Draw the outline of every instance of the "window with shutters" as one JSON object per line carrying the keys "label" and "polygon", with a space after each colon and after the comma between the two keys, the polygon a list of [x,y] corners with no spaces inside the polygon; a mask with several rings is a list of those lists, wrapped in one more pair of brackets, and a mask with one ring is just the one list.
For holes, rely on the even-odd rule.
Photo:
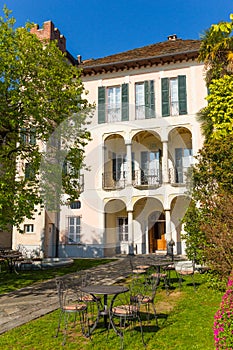
{"label": "window with shutters", "polygon": [[34,127],[31,127],[27,128],[21,128],[20,133],[21,143],[25,144],[29,144],[34,145],[36,144],[36,129]]}
{"label": "window with shutters", "polygon": [[148,118],[152,118],[155,117],[155,102],[154,85],[154,81],[152,80],[150,81],[139,82],[135,84],[135,116],[137,120]]}
{"label": "window with shutters", "polygon": [[163,78],[161,79],[162,95],[162,116],[172,116],[183,115],[187,114],[187,107],[186,84],[186,76],[182,75],[177,77],[171,78]]}
{"label": "window with shutters", "polygon": [[104,87],[98,87],[98,123],[109,123],[129,120],[129,114],[128,91],[128,84],[123,84],[118,86]]}

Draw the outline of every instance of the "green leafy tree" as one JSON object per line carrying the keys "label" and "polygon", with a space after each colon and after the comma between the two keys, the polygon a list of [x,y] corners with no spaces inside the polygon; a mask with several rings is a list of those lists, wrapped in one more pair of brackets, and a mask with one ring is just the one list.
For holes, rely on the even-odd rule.
{"label": "green leafy tree", "polygon": [[[69,63],[67,58],[59,49],[55,41],[43,42],[30,32],[31,25],[26,23],[25,28],[15,28],[15,20],[8,9],[4,7],[4,13],[0,20],[0,227],[4,228],[8,225],[19,225],[25,217],[29,218],[33,217],[35,206],[40,207],[51,198],[53,203],[57,205],[63,193],[68,193],[71,199],[78,196],[80,184],[78,180],[79,171],[84,165],[84,147],[90,139],[90,135],[86,128],[86,121],[90,111],[90,107],[86,99],[82,97],[85,93],[81,79],[81,71],[75,66]],[[66,158],[69,164],[69,173],[62,171]]]}
{"label": "green leafy tree", "polygon": [[204,35],[202,37],[202,41],[199,53],[199,61],[205,63],[206,73],[206,78],[207,86],[211,83],[213,79],[218,79],[223,76],[227,74],[232,73],[233,51],[233,38],[232,34],[233,30],[233,13],[230,16],[230,22],[221,22],[217,24],[213,24],[209,29],[205,31]]}
{"label": "green leafy tree", "polygon": [[232,224],[233,220],[232,209],[233,211],[233,179],[232,168],[233,150],[232,146],[233,140],[233,134],[229,134],[223,139],[210,139],[199,152],[197,165],[193,168],[192,179],[193,183],[192,194],[193,201],[187,211],[183,220],[186,232],[183,238],[186,239],[187,253],[191,259],[195,258],[198,262],[205,262],[223,278],[227,277],[232,268],[232,253],[233,237],[232,232],[233,228]]}
{"label": "green leafy tree", "polygon": [[212,25],[203,38],[200,50],[199,60],[205,63],[206,69],[206,80],[209,91],[207,98],[208,104],[205,108],[200,111],[199,118],[202,123],[202,127],[205,138],[204,145],[197,157],[198,163],[193,167],[192,178],[192,195],[193,203],[187,211],[183,221],[185,225],[187,244],[187,251],[189,255],[192,249],[197,251],[199,256],[206,260],[210,267],[218,273],[221,278],[227,278],[232,269],[232,215],[233,193],[233,177],[232,173],[233,165],[233,152],[232,148],[233,136],[232,128],[233,124],[232,102],[233,100],[233,72],[232,68],[233,46],[233,39],[232,35],[233,23],[233,16],[230,15],[231,22],[221,22],[218,24]]}

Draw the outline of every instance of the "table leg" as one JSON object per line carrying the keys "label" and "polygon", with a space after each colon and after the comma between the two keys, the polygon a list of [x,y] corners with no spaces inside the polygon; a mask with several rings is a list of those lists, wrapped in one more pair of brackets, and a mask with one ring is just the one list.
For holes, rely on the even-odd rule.
{"label": "table leg", "polygon": [[107,299],[107,295],[104,295],[104,311],[103,309],[104,313],[103,311],[104,319],[104,324],[107,329],[108,327],[108,310]]}

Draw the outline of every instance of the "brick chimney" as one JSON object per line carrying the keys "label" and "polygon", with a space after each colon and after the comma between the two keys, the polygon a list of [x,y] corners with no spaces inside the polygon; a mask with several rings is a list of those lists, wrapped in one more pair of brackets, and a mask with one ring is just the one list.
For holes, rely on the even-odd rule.
{"label": "brick chimney", "polygon": [[46,21],[45,23],[44,21],[43,27],[44,28],[40,29],[38,24],[37,24],[31,29],[31,33],[37,35],[37,37],[41,40],[57,40],[58,46],[62,52],[66,52],[66,40],[64,36],[60,34],[60,32],[56,27],[55,29],[54,25],[52,21]]}

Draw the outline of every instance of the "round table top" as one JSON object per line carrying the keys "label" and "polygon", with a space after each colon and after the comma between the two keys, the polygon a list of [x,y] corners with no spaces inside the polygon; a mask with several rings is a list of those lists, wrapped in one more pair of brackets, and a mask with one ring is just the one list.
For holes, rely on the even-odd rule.
{"label": "round table top", "polygon": [[80,289],[81,291],[86,293],[95,294],[107,295],[124,293],[128,291],[129,290],[127,287],[118,285],[88,285],[84,287],[81,287]]}

